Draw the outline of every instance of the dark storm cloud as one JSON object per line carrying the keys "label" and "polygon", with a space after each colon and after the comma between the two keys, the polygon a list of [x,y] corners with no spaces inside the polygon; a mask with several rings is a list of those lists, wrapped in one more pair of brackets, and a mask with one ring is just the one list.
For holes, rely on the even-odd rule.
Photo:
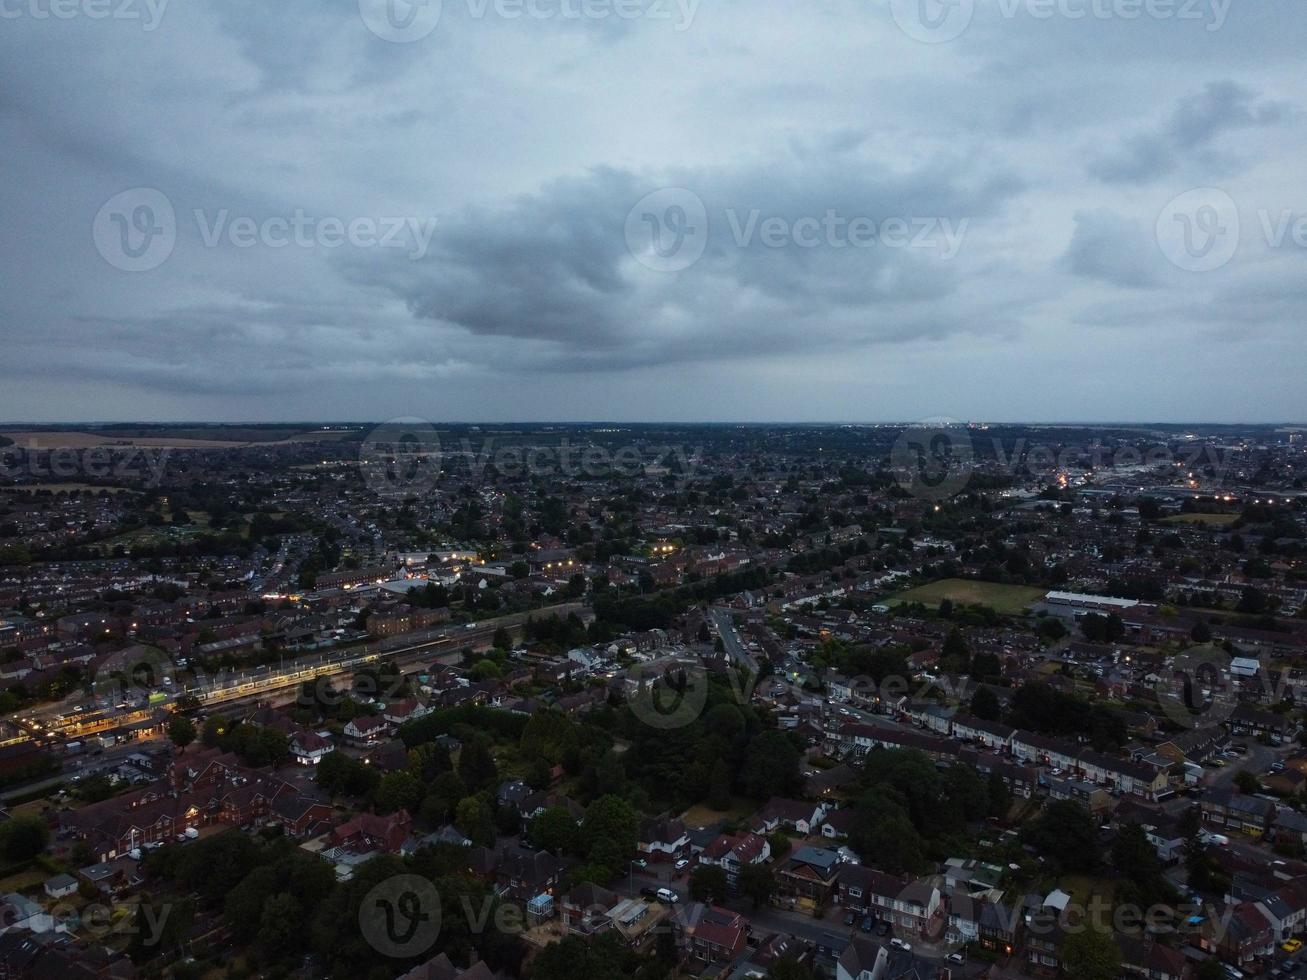
{"label": "dark storm cloud", "polygon": [[[949,44],[921,44],[897,25],[885,1],[721,0],[695,7],[692,22],[506,17],[493,0],[443,0],[440,23],[419,43],[389,43],[368,30],[355,0],[173,0],[155,28],[89,17],[0,19],[0,132],[7,158],[0,194],[1,418],[440,416],[455,418],[858,418],[948,415],[1214,417],[1209,392],[1230,392],[1229,413],[1306,414],[1302,345],[1289,343],[1307,311],[1301,276],[1307,253],[1290,234],[1268,247],[1260,218],[1302,217],[1301,44],[1307,12],[1298,2],[1237,3],[1219,23],[1119,17],[1034,16],[1032,4],[977,5],[974,24]],[[164,195],[176,213],[176,246],[156,268],[133,274],[106,261],[90,230],[105,202],[134,187]],[[1156,227],[1174,199],[1199,186],[1229,195],[1243,219],[1240,247],[1227,263],[1200,273],[1158,245]],[[215,221],[282,221],[300,212],[319,222],[391,217],[435,224],[426,251],[206,236]],[[630,210],[649,193],[668,186],[692,190],[706,210],[702,256],[673,271],[657,271],[628,239]],[[893,238],[886,220],[933,222],[920,243],[848,243],[854,218]],[[1201,383],[1162,392],[1139,351],[1165,339],[1167,363]],[[1067,401],[1066,363],[1112,365],[1082,403]],[[1209,213],[1180,214],[1201,258]]]}
{"label": "dark storm cloud", "polygon": [[[528,339],[552,344],[557,358],[587,369],[680,361],[689,358],[769,356],[804,347],[900,341],[976,329],[979,322],[954,319],[941,311],[965,274],[967,239],[1003,211],[1024,184],[1012,172],[964,172],[956,161],[936,162],[899,174],[866,157],[849,155],[861,142],[842,133],[830,141],[842,151],[784,157],[766,167],[670,173],[660,183],[689,190],[705,203],[709,232],[703,258],[676,274],[649,271],[634,259],[625,235],[628,213],[660,181],[603,167],[582,178],[557,180],[498,209],[470,209],[441,222],[431,252],[419,263],[380,253],[348,268],[353,279],[392,290],[417,317],[452,325],[478,336]],[[860,219],[882,228],[885,221],[901,220],[907,229],[905,244],[850,244],[841,223]],[[761,223],[770,220],[792,230],[806,220],[833,223],[813,233],[813,242],[766,240]],[[683,324],[713,324],[712,329],[684,331]]]}
{"label": "dark storm cloud", "polygon": [[1208,83],[1202,92],[1183,99],[1158,131],[1137,133],[1124,138],[1118,147],[1090,163],[1089,170],[1096,178],[1111,183],[1144,183],[1155,180],[1177,169],[1187,160],[1216,165],[1223,159],[1212,149],[1219,136],[1242,129],[1272,126],[1284,121],[1290,115],[1287,106],[1281,102],[1259,100],[1256,93],[1230,80]]}

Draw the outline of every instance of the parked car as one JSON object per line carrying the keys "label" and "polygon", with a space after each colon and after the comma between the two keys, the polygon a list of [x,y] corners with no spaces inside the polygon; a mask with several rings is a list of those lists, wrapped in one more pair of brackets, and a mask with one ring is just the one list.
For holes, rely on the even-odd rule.
{"label": "parked car", "polygon": [[675,904],[679,901],[679,897],[675,892],[670,889],[664,887],[657,889],[656,896],[659,901],[668,904]]}
{"label": "parked car", "polygon": [[850,911],[846,913],[844,920],[844,925],[848,927],[853,926],[856,920],[856,912]]}
{"label": "parked car", "polygon": [[956,952],[951,954],[947,957],[947,961],[954,964],[964,964],[966,960],[964,954],[960,952]]}
{"label": "parked car", "polygon": [[683,858],[676,861],[674,866],[676,871],[682,871],[689,867],[690,861],[687,859]]}
{"label": "parked car", "polygon": [[861,928],[863,932],[870,933],[873,929],[875,925],[875,920],[873,916],[867,915],[862,919]]}
{"label": "parked car", "polygon": [[909,943],[896,937],[890,940],[890,945],[894,948],[905,951],[911,951],[912,947]]}
{"label": "parked car", "polygon": [[882,937],[888,935],[891,927],[890,923],[887,921],[882,921],[876,929],[877,934]]}
{"label": "parked car", "polygon": [[1302,949],[1304,944],[1302,940],[1295,938],[1290,938],[1281,944],[1281,949],[1291,954],[1297,953]]}

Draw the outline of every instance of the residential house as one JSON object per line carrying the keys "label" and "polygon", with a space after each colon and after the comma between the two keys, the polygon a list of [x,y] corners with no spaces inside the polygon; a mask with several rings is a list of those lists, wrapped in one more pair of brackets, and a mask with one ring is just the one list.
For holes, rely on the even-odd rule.
{"label": "residential house", "polygon": [[685,932],[687,951],[692,957],[706,963],[731,962],[744,952],[750,929],[749,922],[739,913],[715,905],[690,912]]}
{"label": "residential house", "polygon": [[786,861],[777,875],[780,894],[798,897],[815,910],[825,907],[836,896],[838,874],[841,863],[839,854],[831,850],[808,846],[797,849]]}
{"label": "residential house", "polygon": [[344,728],[344,734],[347,740],[356,745],[373,745],[389,733],[389,724],[382,716],[359,716],[349,721]]}
{"label": "residential house", "polygon": [[699,856],[699,863],[718,866],[724,870],[729,881],[733,885],[741,869],[747,865],[764,863],[771,857],[770,845],[766,838],[757,834],[750,833],[736,836],[720,835],[711,842]]}

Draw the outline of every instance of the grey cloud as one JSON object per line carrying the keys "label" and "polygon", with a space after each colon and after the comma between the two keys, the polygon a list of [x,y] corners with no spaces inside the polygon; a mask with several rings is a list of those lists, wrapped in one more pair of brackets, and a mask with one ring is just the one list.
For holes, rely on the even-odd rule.
{"label": "grey cloud", "polygon": [[1176,170],[1187,157],[1210,166],[1221,161],[1211,147],[1221,135],[1236,130],[1275,125],[1289,117],[1288,107],[1276,101],[1258,101],[1256,93],[1230,80],[1210,83],[1199,93],[1183,98],[1157,132],[1135,134],[1124,138],[1115,149],[1090,162],[1089,172],[1106,183],[1147,183]]}
{"label": "grey cloud", "polygon": [[[111,22],[6,20],[0,33],[0,131],[8,163],[0,191],[0,265],[4,270],[0,417],[225,417],[437,414],[446,417],[860,417],[940,414],[1064,415],[1062,366],[1099,358],[1117,363],[1109,395],[1075,410],[1105,416],[1173,414],[1142,360],[1119,356],[1173,335],[1243,341],[1182,346],[1187,371],[1242,386],[1230,398],[1306,412],[1303,345],[1286,343],[1303,319],[1301,254],[1256,248],[1252,209],[1300,208],[1302,128],[1282,124],[1304,100],[1300,50],[1307,12],[1299,2],[1236,3],[1222,29],[1151,19],[1000,18],[982,3],[971,28],[952,44],[924,47],[898,30],[884,3],[830,7],[777,0],[716,0],[681,34],[664,22],[546,21],[469,16],[465,4],[448,0],[438,28],[420,44],[387,44],[366,31],[354,0],[170,4],[157,31]],[[302,208],[316,215],[438,218],[430,253],[414,262],[401,250],[205,246],[187,217],[194,208],[265,218]],[[793,219],[824,215],[970,219],[960,252],[947,262],[930,250],[737,247],[724,209]],[[1158,255],[1151,229],[1166,199],[1212,173],[1245,211],[1247,243],[1228,267],[1206,276],[1181,273]],[[646,192],[672,184],[694,189],[709,209],[711,236],[702,259],[679,274],[653,273],[630,256],[622,233],[627,212]],[[171,259],[145,275],[122,274],[98,255],[88,229],[100,205],[130,186],[167,193],[183,221]],[[1268,395],[1267,365],[1291,381]],[[995,374],[1048,382],[994,385]]]}
{"label": "grey cloud", "polygon": [[[771,356],[799,348],[898,341],[977,328],[981,321],[942,316],[940,306],[956,289],[966,258],[945,259],[940,251],[916,247],[768,247],[757,229],[768,216],[792,222],[833,212],[838,218],[906,219],[915,235],[923,222],[941,220],[963,236],[977,233],[974,225],[997,218],[1024,184],[1010,172],[962,175],[951,162],[936,162],[907,173],[893,173],[865,157],[834,167],[825,157],[814,163],[805,155],[760,167],[669,174],[661,184],[690,188],[706,203],[710,238],[702,260],[678,274],[653,273],[635,263],[623,233],[630,208],[659,184],[629,172],[601,167],[585,177],[555,181],[498,209],[473,208],[441,222],[431,254],[419,263],[379,254],[348,265],[345,273],[358,283],[380,284],[401,298],[415,317],[456,326],[475,336],[528,339],[553,345],[557,363],[593,369],[674,362],[691,358]],[[712,324],[687,336],[684,324]],[[834,137],[843,148],[854,149],[856,141]]]}
{"label": "grey cloud", "polygon": [[1076,213],[1072,239],[1062,259],[1063,266],[1075,275],[1101,281],[1114,286],[1138,289],[1155,286],[1157,281],[1152,269],[1158,257],[1156,246],[1147,238],[1148,232],[1136,222],[1104,209]]}

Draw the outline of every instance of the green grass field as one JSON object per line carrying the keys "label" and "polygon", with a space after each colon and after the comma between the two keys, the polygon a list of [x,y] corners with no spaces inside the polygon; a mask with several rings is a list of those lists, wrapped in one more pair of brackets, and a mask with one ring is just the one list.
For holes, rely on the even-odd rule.
{"label": "green grass field", "polygon": [[981,604],[992,608],[998,613],[1013,615],[1020,613],[1045,595],[1046,590],[1036,587],[1000,584],[957,579],[946,579],[903,592],[895,596],[891,602],[919,602],[928,606],[936,606],[944,599],[949,599],[956,605]]}
{"label": "green grass field", "polygon": [[1176,515],[1162,519],[1162,523],[1173,524],[1201,524],[1213,526],[1228,526],[1238,520],[1240,515],[1236,514],[1214,513],[1193,513]]}

